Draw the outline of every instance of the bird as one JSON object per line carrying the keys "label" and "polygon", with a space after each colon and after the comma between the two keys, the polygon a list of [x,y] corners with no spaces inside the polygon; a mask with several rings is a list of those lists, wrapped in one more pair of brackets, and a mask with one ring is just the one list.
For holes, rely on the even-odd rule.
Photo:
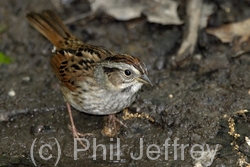
{"label": "bird", "polygon": [[74,138],[79,138],[83,135],[77,131],[73,118],[71,108],[72,107],[81,112],[96,115],[110,115],[110,118],[115,118],[114,115],[115,114],[130,106],[135,100],[136,94],[144,84],[152,85],[152,83],[148,76],[146,65],[136,57],[126,54],[115,53],[101,46],[97,46],[88,44],[71,34],[60,18],[60,17],[50,10],[45,10],[39,13],[33,12],[27,13],[26,17],[29,23],[44,36],[54,45],[50,58],[50,62],[55,75],[58,81],[65,101],[71,124],[71,129]]}

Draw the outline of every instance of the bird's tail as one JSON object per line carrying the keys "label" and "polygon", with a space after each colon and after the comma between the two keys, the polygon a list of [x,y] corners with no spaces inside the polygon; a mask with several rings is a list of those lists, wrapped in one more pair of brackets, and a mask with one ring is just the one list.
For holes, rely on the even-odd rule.
{"label": "bird's tail", "polygon": [[62,46],[62,41],[63,41],[67,38],[75,38],[74,36],[70,34],[66,27],[63,23],[61,19],[53,12],[49,10],[46,10],[41,13],[29,12],[26,16],[30,24],[42,34],[55,46],[60,49]]}

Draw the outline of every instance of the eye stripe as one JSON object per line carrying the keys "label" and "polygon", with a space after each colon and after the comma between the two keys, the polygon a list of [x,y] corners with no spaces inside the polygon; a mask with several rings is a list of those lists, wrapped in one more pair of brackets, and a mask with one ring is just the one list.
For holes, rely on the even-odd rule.
{"label": "eye stripe", "polygon": [[133,67],[137,69],[139,71],[140,71],[141,74],[145,74],[147,73],[145,64],[143,63],[138,59],[132,56],[124,54],[120,55],[117,55],[106,58],[105,60],[113,62],[118,62],[118,63],[122,62],[124,63],[133,65]]}
{"label": "eye stripe", "polygon": [[116,71],[120,70],[117,68],[115,68],[103,67],[105,73],[110,73]]}

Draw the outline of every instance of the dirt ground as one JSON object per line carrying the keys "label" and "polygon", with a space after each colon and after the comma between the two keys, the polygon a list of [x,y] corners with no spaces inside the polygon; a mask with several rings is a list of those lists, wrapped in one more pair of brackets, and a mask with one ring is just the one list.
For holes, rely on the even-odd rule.
{"label": "dirt ground", "polygon": [[[154,119],[154,123],[146,118],[131,118],[127,120],[122,119],[123,113],[116,114],[128,128],[121,127],[117,138],[109,138],[101,133],[103,126],[103,117],[83,113],[73,110],[73,114],[78,130],[83,133],[90,133],[94,135],[86,137],[85,142],[89,141],[89,151],[80,150],[81,146],[74,147],[74,142],[71,132],[68,128],[69,118],[60,90],[49,63],[49,57],[52,45],[34,29],[30,26],[25,18],[26,13],[30,11],[38,12],[45,9],[52,9],[64,20],[89,11],[90,7],[88,2],[72,0],[62,5],[62,11],[58,11],[49,0],[38,1],[2,0],[0,4],[0,25],[8,26],[6,30],[0,34],[0,51],[12,58],[13,62],[7,65],[0,65],[0,166],[55,166],[118,166],[173,167],[177,166],[186,167],[197,165],[205,166],[220,167],[234,167],[238,165],[246,166],[250,159],[250,148],[245,141],[245,137],[250,137],[249,113],[237,114],[238,111],[250,109],[250,57],[248,53],[233,59],[226,57],[231,45],[222,43],[214,37],[207,35],[204,31],[200,31],[199,38],[194,58],[189,60],[185,67],[179,68],[171,66],[171,56],[178,51],[186,25],[174,26],[166,26],[149,23],[144,19],[140,19],[126,22],[116,20],[104,14],[99,14],[95,17],[74,22],[68,25],[73,34],[88,43],[103,46],[118,53],[128,53],[140,58],[148,66],[149,76],[154,83],[154,87],[146,86],[138,93],[137,100],[129,107],[129,112],[134,113],[147,114]],[[238,21],[250,17],[249,7],[250,3],[246,0],[235,1],[231,0],[213,0],[209,2],[217,5],[216,14],[213,15],[214,25]],[[180,18],[185,19],[184,13],[185,1],[180,1]],[[225,5],[230,6],[230,11],[223,10]],[[103,154],[102,146],[106,149],[107,155]],[[15,96],[10,96],[9,93],[15,91]],[[93,149],[99,144],[97,150]],[[203,148],[203,154],[199,154]],[[216,154],[214,158],[212,153]]]}

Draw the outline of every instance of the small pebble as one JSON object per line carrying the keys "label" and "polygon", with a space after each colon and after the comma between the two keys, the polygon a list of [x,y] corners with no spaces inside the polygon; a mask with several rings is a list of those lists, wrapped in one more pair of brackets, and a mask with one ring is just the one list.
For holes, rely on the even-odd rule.
{"label": "small pebble", "polygon": [[9,92],[8,93],[9,96],[14,97],[16,95],[15,91],[11,88]]}
{"label": "small pebble", "polygon": [[30,133],[34,135],[35,134],[41,133],[45,128],[45,126],[43,125],[33,125],[32,127],[31,125],[30,132]]}
{"label": "small pebble", "polygon": [[24,81],[29,82],[30,81],[30,77],[29,76],[25,76],[21,79]]}
{"label": "small pebble", "polygon": [[197,60],[201,60],[202,59],[202,55],[200,54],[195,54],[193,58]]}
{"label": "small pebble", "polygon": [[250,140],[246,135],[245,140],[249,147],[250,145]]}

